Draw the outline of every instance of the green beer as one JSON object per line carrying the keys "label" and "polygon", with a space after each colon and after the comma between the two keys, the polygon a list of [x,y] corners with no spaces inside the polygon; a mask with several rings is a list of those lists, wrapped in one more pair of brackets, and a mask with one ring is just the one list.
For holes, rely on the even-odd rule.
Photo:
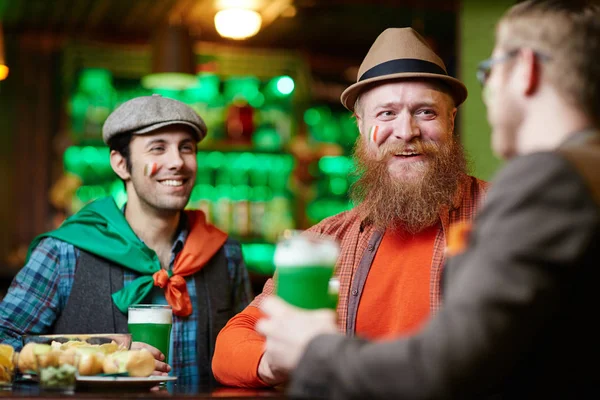
{"label": "green beer", "polygon": [[172,308],[168,305],[135,305],[129,307],[128,314],[128,329],[132,336],[132,341],[142,342],[150,345],[161,351],[165,356],[165,362],[169,362],[169,355],[170,339],[172,323]]}
{"label": "green beer", "polygon": [[274,261],[276,268],[275,284],[276,294],[290,304],[306,309],[335,308],[337,303],[337,293],[332,293],[330,284],[339,252],[339,247],[336,241],[329,237],[310,233],[297,233],[278,241]]}

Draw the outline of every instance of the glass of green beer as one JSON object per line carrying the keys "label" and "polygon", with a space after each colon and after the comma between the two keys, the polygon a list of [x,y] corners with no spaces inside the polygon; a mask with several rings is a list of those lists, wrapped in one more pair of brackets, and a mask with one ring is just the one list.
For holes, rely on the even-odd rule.
{"label": "glass of green beer", "polygon": [[169,355],[170,339],[172,324],[172,307],[169,305],[139,304],[128,307],[128,329],[132,336],[132,341],[144,342],[160,350],[165,356],[165,362],[169,362]]}
{"label": "glass of green beer", "polygon": [[335,308],[337,301],[337,292],[332,298],[331,283],[335,267],[340,252],[338,242],[330,236],[295,230],[284,232],[277,244],[274,257],[274,263],[276,268],[275,281],[275,290],[277,295],[292,305],[306,309]]}

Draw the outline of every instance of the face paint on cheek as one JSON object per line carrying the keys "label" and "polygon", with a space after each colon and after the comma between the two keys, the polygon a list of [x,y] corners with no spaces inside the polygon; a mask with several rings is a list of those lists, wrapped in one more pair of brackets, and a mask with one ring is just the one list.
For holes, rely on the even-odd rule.
{"label": "face paint on cheek", "polygon": [[379,126],[375,125],[373,126],[372,126],[369,132],[369,137],[371,142],[376,143],[377,143],[377,137],[379,130]]}
{"label": "face paint on cheek", "polygon": [[159,168],[157,163],[153,162],[148,162],[144,167],[144,176],[151,177],[155,175]]}

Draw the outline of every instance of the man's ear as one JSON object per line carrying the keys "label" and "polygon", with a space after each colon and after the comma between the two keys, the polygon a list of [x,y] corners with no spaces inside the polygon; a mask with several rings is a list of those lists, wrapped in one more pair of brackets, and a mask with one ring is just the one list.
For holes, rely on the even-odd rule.
{"label": "man's ear", "polygon": [[537,56],[533,50],[529,49],[522,49],[521,52],[520,57],[522,72],[523,92],[525,95],[529,95],[533,94],[537,90],[540,78],[540,67]]}
{"label": "man's ear", "polygon": [[455,121],[456,116],[457,112],[457,107],[454,107],[450,114],[450,133],[451,135],[454,133]]}
{"label": "man's ear", "polygon": [[127,168],[127,164],[126,160],[121,153],[115,150],[111,150],[110,155],[110,160],[111,166],[113,170],[122,180],[127,181],[130,177],[130,173]]}
{"label": "man's ear", "polygon": [[354,116],[356,125],[358,130],[359,130],[359,134],[362,135],[362,130],[361,128],[362,124],[362,120],[360,116],[356,113],[354,113],[353,116]]}

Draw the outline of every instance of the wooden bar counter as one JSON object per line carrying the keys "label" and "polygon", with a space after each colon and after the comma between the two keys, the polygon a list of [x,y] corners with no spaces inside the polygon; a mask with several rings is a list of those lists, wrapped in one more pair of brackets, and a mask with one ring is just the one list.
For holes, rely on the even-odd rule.
{"label": "wooden bar counter", "polygon": [[72,398],[92,400],[99,399],[167,399],[171,398],[200,399],[222,398],[229,399],[272,399],[281,400],[288,399],[283,389],[253,389],[222,387],[194,387],[183,385],[179,385],[175,382],[168,382],[165,388],[127,388],[119,387],[91,388],[77,389],[73,392],[69,393],[54,391],[41,390],[36,383],[17,383],[13,384],[12,390],[0,390],[0,399],[57,399]]}

